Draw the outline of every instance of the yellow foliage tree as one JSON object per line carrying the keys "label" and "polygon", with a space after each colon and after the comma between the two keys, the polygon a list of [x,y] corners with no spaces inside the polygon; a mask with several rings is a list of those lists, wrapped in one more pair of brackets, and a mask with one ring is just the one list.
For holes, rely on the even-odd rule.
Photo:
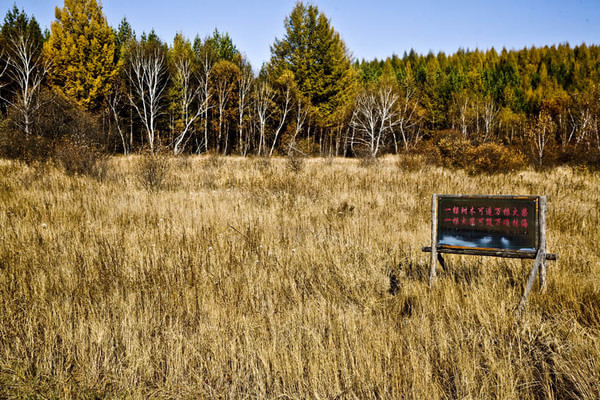
{"label": "yellow foliage tree", "polygon": [[116,72],[115,37],[102,12],[101,6],[97,0],[65,0],[63,9],[56,7],[55,14],[56,20],[51,25],[51,35],[44,48],[45,55],[52,62],[53,66],[49,79],[50,85],[56,90],[72,98],[89,111],[97,111],[110,91],[112,78]]}

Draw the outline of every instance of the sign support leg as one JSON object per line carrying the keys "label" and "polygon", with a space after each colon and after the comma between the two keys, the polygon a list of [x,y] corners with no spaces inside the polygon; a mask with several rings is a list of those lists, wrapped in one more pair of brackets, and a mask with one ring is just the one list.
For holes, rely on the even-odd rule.
{"label": "sign support leg", "polygon": [[539,201],[540,207],[539,221],[540,227],[539,231],[540,235],[539,251],[542,253],[543,257],[541,258],[540,269],[540,277],[539,282],[540,288],[540,292],[544,293],[546,291],[547,283],[546,277],[547,277],[546,259],[545,255],[546,249],[546,196],[541,196]]}
{"label": "sign support leg", "polygon": [[432,202],[431,219],[432,223],[431,234],[431,246],[430,263],[429,286],[432,287],[435,280],[436,274],[436,264],[438,259],[437,246],[437,194],[432,194]]}
{"label": "sign support leg", "polygon": [[437,254],[437,258],[442,268],[445,272],[447,272],[447,268],[446,263],[441,253],[438,252]]}
{"label": "sign support leg", "polygon": [[519,305],[517,310],[520,314],[524,308],[529,294],[533,286],[538,270],[545,260],[545,255],[542,251],[538,251],[535,259],[533,267],[531,271]]}

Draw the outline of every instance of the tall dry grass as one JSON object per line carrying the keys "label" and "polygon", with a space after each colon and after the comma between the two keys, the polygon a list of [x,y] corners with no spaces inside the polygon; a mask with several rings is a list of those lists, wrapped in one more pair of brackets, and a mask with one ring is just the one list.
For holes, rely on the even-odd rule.
{"label": "tall dry grass", "polygon": [[[301,168],[293,168],[283,159],[190,158],[169,160],[166,184],[149,190],[144,183],[146,168],[138,157],[111,159],[109,172],[102,180],[66,174],[52,167],[35,168],[0,160],[0,398],[411,398],[416,399],[493,398],[505,399],[600,398],[600,260],[597,243],[600,238],[600,175],[564,167],[550,172],[525,172],[481,178],[440,168],[404,170],[393,158],[362,166],[356,160],[303,160]],[[561,257],[549,266],[547,294],[532,292],[525,315],[520,320],[513,314],[532,261],[448,256],[449,268],[430,291],[427,284],[428,256],[419,250],[428,243],[430,197],[432,193],[541,194],[548,196],[548,249]]]}

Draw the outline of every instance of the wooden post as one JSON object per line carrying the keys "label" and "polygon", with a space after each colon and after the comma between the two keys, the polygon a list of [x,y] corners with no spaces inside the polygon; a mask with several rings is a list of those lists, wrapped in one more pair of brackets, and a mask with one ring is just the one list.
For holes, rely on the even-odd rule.
{"label": "wooden post", "polygon": [[437,194],[433,194],[432,197],[431,222],[431,242],[430,267],[429,282],[429,286],[432,287],[436,276],[437,250]]}
{"label": "wooden post", "polygon": [[547,276],[546,259],[545,255],[546,251],[546,196],[540,196],[539,201],[539,236],[539,247],[538,251],[542,254],[540,261],[540,273],[539,280],[540,292],[545,293],[547,284],[546,278]]}
{"label": "wooden post", "polygon": [[541,264],[545,262],[544,258],[545,258],[541,250],[538,250],[537,255],[535,259],[534,264],[529,276],[527,283],[519,305],[517,310],[519,314],[522,312],[526,303],[529,294],[532,288],[536,275]]}

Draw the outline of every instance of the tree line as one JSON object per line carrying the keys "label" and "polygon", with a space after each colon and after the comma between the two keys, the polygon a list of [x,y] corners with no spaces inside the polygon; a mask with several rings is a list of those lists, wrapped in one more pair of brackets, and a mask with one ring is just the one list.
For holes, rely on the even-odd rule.
{"label": "tree line", "polygon": [[375,157],[385,153],[421,153],[455,160],[516,154],[539,165],[560,162],[600,162],[599,101],[600,48],[595,45],[561,45],[517,50],[459,50],[452,55],[406,53],[401,57],[393,55],[384,60],[354,60],[340,36],[319,8],[299,2],[284,20],[285,34],[271,45],[271,59],[255,70],[227,34],[215,30],[209,37],[190,39],[178,33],[170,44],[162,40],[154,31],[137,35],[125,17],[115,29],[109,25],[97,0],[65,0],[49,30],[43,33],[34,17],[13,6],[7,13],[0,31],[0,114],[4,153],[37,145],[54,151],[61,146],[96,146],[113,153],[154,152],[260,155],[291,154]]}

